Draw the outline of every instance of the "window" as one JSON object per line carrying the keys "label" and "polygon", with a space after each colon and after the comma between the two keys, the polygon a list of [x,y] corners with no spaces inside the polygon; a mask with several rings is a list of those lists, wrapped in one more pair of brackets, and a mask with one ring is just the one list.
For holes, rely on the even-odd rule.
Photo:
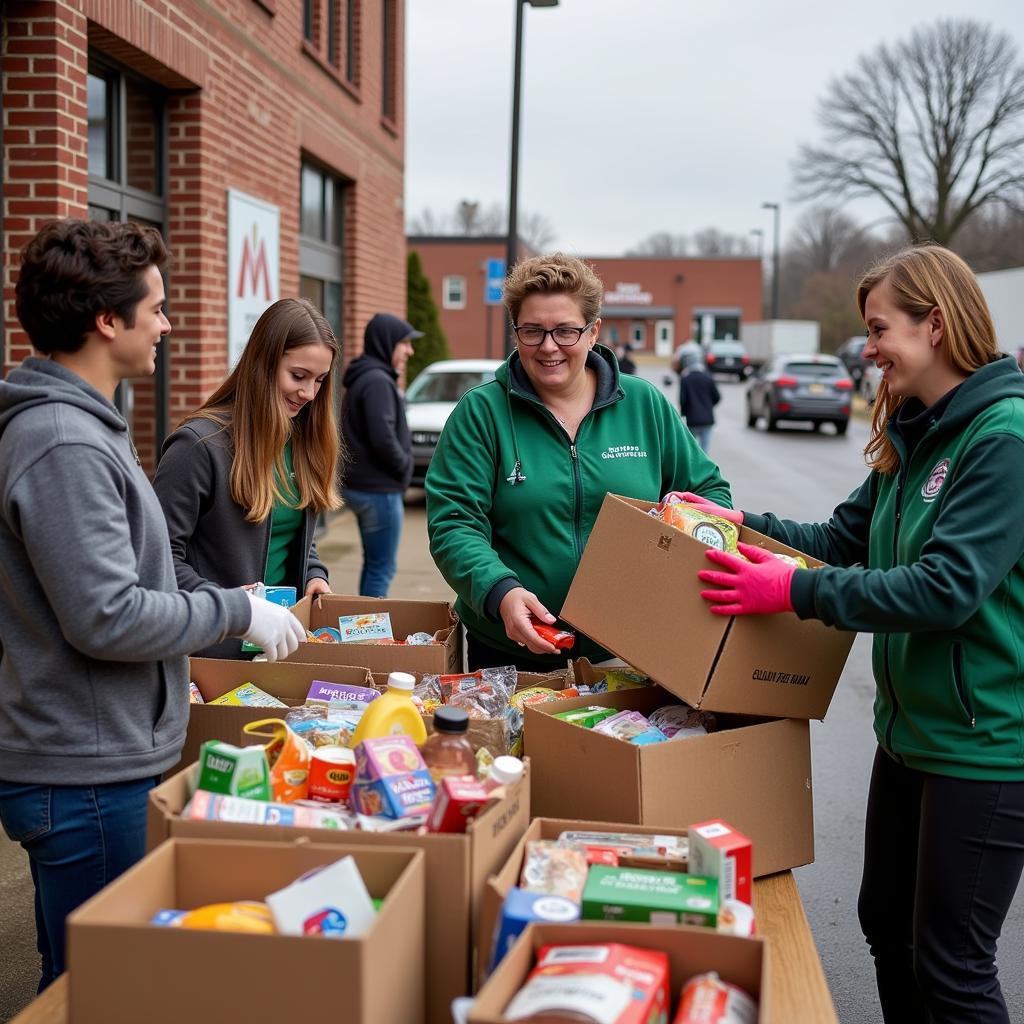
{"label": "window", "polygon": [[607,339],[610,344],[615,345],[619,342],[619,331],[618,327],[614,325],[611,325],[606,328]]}
{"label": "window", "polygon": [[346,86],[358,87],[359,69],[358,36],[360,20],[360,0],[303,0],[303,49],[306,54]]}
{"label": "window", "polygon": [[315,12],[316,0],[303,0],[303,38],[310,43],[315,43]]}
{"label": "window", "polygon": [[634,323],[630,329],[630,341],[633,345],[641,348],[645,346],[645,325],[642,323]]}
{"label": "window", "polygon": [[335,67],[338,67],[339,31],[339,4],[342,0],[326,0],[327,8],[327,20],[326,33],[327,51],[326,58],[328,63]]}
{"label": "window", "polygon": [[383,43],[382,66],[382,117],[391,122],[397,122],[397,15],[396,0],[383,0]]}
{"label": "window", "polygon": [[344,184],[341,179],[305,160],[300,171],[300,235],[299,240],[300,294],[322,310],[338,339],[342,343],[342,315],[343,223],[342,204]]}
{"label": "window", "polygon": [[466,279],[462,276],[445,276],[443,280],[442,301],[444,309],[464,309],[466,304],[465,293]]}

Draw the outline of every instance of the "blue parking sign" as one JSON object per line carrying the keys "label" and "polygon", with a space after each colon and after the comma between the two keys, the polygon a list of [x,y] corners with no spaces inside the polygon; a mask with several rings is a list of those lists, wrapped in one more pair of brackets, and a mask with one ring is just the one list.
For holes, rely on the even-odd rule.
{"label": "blue parking sign", "polygon": [[499,258],[490,258],[486,262],[485,303],[489,305],[500,305],[502,301],[503,287],[506,274],[506,265],[504,260]]}

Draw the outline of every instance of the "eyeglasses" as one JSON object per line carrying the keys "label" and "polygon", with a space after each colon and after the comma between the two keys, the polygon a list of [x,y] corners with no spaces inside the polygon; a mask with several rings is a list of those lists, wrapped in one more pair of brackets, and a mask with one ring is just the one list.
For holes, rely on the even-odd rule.
{"label": "eyeglasses", "polygon": [[562,348],[571,347],[577,344],[582,336],[593,327],[597,321],[593,321],[582,327],[575,327],[561,326],[548,330],[538,326],[519,326],[513,325],[513,330],[520,343],[529,347],[535,347],[542,344],[546,336],[550,334],[556,345]]}

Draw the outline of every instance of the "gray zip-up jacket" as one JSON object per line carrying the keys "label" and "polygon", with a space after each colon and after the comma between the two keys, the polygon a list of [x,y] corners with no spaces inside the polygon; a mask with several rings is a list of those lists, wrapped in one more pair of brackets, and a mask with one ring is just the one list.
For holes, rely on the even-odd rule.
{"label": "gray zip-up jacket", "polygon": [[[259,523],[247,522],[244,509],[232,499],[230,484],[233,455],[231,431],[199,417],[183,424],[166,439],[153,484],[166,518],[178,585],[189,592],[209,582],[226,587],[236,587],[263,581],[272,529],[271,516]],[[318,556],[313,538],[317,515],[308,508],[304,510],[302,533],[288,560],[286,584],[296,587],[298,599],[304,596],[306,586],[313,578],[329,579],[326,567]],[[238,640],[229,640],[197,653],[206,657],[237,659],[244,656]]]}
{"label": "gray zip-up jacket", "polygon": [[138,462],[123,418],[111,402],[71,371],[48,359],[28,358],[0,386],[0,780],[23,783],[100,785],[158,775],[178,761],[189,714],[187,653],[248,630],[252,613],[245,592],[208,586],[191,593],[178,591],[164,517],[151,485]]}

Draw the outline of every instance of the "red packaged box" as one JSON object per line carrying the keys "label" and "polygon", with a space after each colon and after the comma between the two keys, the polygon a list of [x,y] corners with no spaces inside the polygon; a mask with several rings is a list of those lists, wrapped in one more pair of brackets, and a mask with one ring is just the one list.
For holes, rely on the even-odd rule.
{"label": "red packaged box", "polygon": [[719,900],[736,899],[752,905],[752,844],[748,838],[720,819],[716,819],[689,826],[689,856],[688,870],[690,874],[719,880]]}
{"label": "red packaged box", "polygon": [[490,798],[490,792],[470,776],[462,777],[445,777],[440,780],[435,798],[427,820],[427,829],[432,832],[464,833],[468,822],[478,814]]}
{"label": "red packaged box", "polygon": [[667,1024],[670,974],[668,956],[663,952],[638,948],[616,943],[585,945],[550,945],[539,949],[537,962],[524,985],[505,1009],[504,1015],[507,1020],[525,1019],[544,1013],[580,1013],[583,1018],[625,1024]]}

